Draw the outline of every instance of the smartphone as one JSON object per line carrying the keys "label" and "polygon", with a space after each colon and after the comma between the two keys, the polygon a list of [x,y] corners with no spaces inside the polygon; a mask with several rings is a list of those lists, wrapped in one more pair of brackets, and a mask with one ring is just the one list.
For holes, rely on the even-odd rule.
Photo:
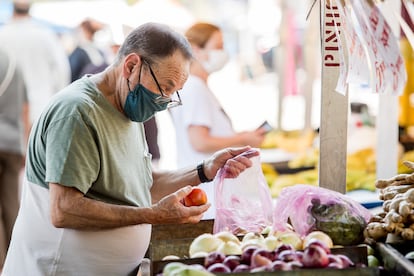
{"label": "smartphone", "polygon": [[273,130],[273,127],[267,122],[269,121],[264,121],[258,128],[258,129],[263,128],[265,129],[266,133],[267,133]]}

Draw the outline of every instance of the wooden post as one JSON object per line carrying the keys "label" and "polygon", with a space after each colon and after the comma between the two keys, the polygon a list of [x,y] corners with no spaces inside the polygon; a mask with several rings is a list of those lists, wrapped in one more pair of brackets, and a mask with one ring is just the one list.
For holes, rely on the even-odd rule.
{"label": "wooden post", "polygon": [[322,101],[321,106],[320,145],[319,170],[319,186],[343,193],[346,193],[346,169],[347,147],[348,100],[348,91],[343,95],[335,91],[338,82],[340,70],[339,40],[336,33],[335,26],[341,29],[338,9],[335,5],[331,7],[328,1],[321,1],[322,35],[322,43],[321,47],[322,53],[322,73],[321,77],[322,85],[321,97]]}

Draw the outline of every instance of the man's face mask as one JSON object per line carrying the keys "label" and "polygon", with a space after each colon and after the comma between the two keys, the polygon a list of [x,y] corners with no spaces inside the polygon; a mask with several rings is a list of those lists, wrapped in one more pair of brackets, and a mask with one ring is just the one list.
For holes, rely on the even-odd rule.
{"label": "man's face mask", "polygon": [[[156,112],[164,110],[168,108],[168,102],[162,103],[158,103],[157,100],[160,96],[160,95],[152,92],[141,84],[140,85],[140,78],[137,86],[131,91],[128,79],[128,87],[130,91],[127,97],[124,107],[124,111],[127,117],[131,120],[137,122],[144,122],[150,119],[154,116]],[[141,75],[141,70],[139,74]],[[142,64],[141,69],[142,71]]]}

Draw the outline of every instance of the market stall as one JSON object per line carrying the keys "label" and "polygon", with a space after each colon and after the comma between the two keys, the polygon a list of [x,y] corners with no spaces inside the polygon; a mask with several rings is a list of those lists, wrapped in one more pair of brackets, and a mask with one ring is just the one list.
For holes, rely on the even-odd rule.
{"label": "market stall", "polygon": [[[283,271],[283,275],[396,275],[413,275],[414,265],[409,259],[414,248],[409,240],[414,240],[412,222],[414,206],[410,201],[414,190],[411,178],[414,170],[413,163],[398,161],[397,100],[406,82],[406,74],[396,38],[392,35],[392,28],[380,8],[373,1],[321,1],[319,8],[321,23],[322,74],[322,96],[319,147],[317,151],[308,150],[314,143],[315,133],[283,135],[276,133],[262,154],[262,171],[271,191],[282,171],[288,169],[290,173],[302,173],[302,177],[314,183],[303,183],[295,179],[292,185],[287,185],[278,190],[273,208],[273,222],[269,224],[264,223],[260,231],[249,231],[243,222],[232,228],[216,229],[217,221],[203,221],[204,233],[191,230],[191,225],[182,226],[184,237],[161,237],[158,232],[163,230],[154,228],[151,258],[143,261],[142,270],[143,275],[155,275],[161,273],[165,275],[209,275],[217,273],[227,273],[241,275],[274,275]],[[380,104],[376,125],[377,136],[376,155],[370,150],[363,149],[350,156],[347,150],[347,140],[349,111],[348,86],[351,80],[370,81],[374,93],[378,94]],[[346,193],[350,184],[350,168],[360,168],[373,173],[365,181],[380,203],[380,214],[375,214],[367,210]],[[308,243],[314,232],[321,232],[328,236],[330,247],[322,254]],[[312,260],[324,260],[323,254],[330,254],[329,261],[316,264],[307,260],[312,249],[319,252]],[[254,255],[261,255],[248,261],[241,261],[249,246],[255,246]],[[234,271],[231,262],[225,260],[230,259],[240,265],[247,265],[246,270]],[[259,216],[263,211],[263,205],[249,208]],[[229,220],[234,221],[233,210],[227,210]],[[289,151],[289,147],[307,151],[301,153]],[[323,243],[328,239],[317,236],[317,244]],[[335,263],[338,255],[344,255],[341,262]],[[354,177],[359,180],[365,175],[359,174]],[[289,252],[282,253],[283,247],[288,247]],[[404,155],[402,159],[411,159],[410,155]],[[163,253],[156,256],[155,251]],[[218,259],[212,263],[213,256]],[[308,184],[303,187],[296,184]],[[358,31],[353,24],[358,24]],[[390,7],[395,8],[394,2]],[[284,146],[279,148],[275,144]]]}

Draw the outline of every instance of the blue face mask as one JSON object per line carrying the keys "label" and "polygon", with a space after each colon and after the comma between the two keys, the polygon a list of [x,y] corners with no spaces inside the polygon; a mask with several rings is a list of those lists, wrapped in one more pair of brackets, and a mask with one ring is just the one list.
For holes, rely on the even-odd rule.
{"label": "blue face mask", "polygon": [[154,116],[156,112],[161,111],[167,109],[168,103],[156,103],[155,99],[161,96],[156,94],[145,88],[142,84],[138,84],[133,90],[129,92],[124,107],[124,111],[127,117],[131,120],[137,122],[144,122],[150,119]]}

